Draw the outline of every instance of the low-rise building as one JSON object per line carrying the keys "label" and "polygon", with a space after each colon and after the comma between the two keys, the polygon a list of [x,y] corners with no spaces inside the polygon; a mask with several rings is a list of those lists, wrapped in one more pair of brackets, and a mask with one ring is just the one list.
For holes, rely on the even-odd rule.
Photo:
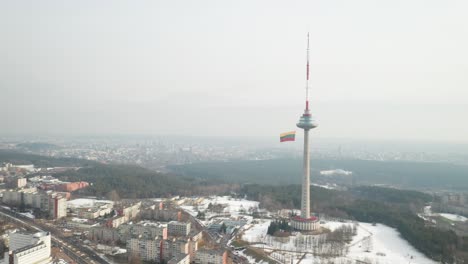
{"label": "low-rise building", "polygon": [[111,208],[113,207],[109,207],[105,206],[107,207],[102,207],[82,208],[77,211],[77,213],[78,217],[88,219],[95,219],[99,217],[104,216],[111,213],[113,209]]}
{"label": "low-rise building", "polygon": [[125,242],[132,238],[138,238],[145,237],[150,238],[167,239],[167,226],[162,224],[151,222],[144,221],[139,223],[130,225],[128,224],[123,224],[117,227],[118,228],[113,228],[108,225],[104,226],[98,226],[91,228],[88,237],[90,240],[106,242]]}
{"label": "low-rise building", "polygon": [[89,183],[87,182],[81,181],[79,182],[73,182],[63,183],[56,186],[56,190],[59,191],[68,192],[72,192],[80,189],[85,188],[89,186]]}
{"label": "low-rise building", "polygon": [[45,232],[40,232],[35,234],[23,233],[14,233],[10,234],[9,243],[9,251],[4,253],[4,257],[3,260],[0,260],[0,264],[36,264],[49,263],[51,260],[50,256],[51,252],[51,238],[49,233]]}
{"label": "low-rise building", "polygon": [[67,221],[65,225],[66,228],[73,229],[78,229],[84,231],[91,229],[91,228],[96,226],[96,224],[91,222],[81,222],[71,221]]}

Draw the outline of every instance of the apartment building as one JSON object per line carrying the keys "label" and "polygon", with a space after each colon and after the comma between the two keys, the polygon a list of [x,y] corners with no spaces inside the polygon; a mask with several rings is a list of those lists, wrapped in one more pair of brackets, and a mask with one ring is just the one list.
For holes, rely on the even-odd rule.
{"label": "apartment building", "polygon": [[226,250],[222,249],[201,249],[196,252],[194,262],[197,264],[227,264],[228,253]]}
{"label": "apartment building", "polygon": [[182,222],[176,221],[172,221],[168,223],[168,235],[171,236],[188,236],[190,232],[191,224],[190,222]]}

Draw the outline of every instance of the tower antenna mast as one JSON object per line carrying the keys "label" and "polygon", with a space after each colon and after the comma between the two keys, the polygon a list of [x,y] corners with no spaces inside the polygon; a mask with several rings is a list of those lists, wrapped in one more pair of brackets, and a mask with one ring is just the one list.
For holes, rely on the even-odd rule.
{"label": "tower antenna mast", "polygon": [[307,38],[307,56],[306,73],[306,109],[305,109],[308,115],[309,113],[309,80],[310,68],[309,70],[310,65],[309,60],[310,62],[310,56],[309,37],[309,33],[308,31]]}

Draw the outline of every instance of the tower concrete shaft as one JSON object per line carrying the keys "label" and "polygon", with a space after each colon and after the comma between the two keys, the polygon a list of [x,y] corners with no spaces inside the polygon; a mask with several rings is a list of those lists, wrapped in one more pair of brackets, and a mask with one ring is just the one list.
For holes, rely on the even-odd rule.
{"label": "tower concrete shaft", "polygon": [[301,217],[306,219],[310,218],[310,154],[309,133],[309,129],[304,129],[304,142],[303,165],[303,172],[302,189],[301,212]]}
{"label": "tower concrete shaft", "polygon": [[297,124],[297,127],[304,129],[304,136],[303,159],[303,171],[301,205],[301,217],[305,219],[310,218],[310,154],[309,133],[310,129],[317,127],[317,125],[313,119],[308,109],[306,109]]}

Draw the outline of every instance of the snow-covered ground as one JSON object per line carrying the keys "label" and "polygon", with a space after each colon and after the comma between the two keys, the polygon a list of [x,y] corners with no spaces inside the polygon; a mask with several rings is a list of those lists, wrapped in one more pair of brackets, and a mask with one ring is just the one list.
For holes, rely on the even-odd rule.
{"label": "snow-covered ground", "polygon": [[113,255],[123,254],[127,252],[127,250],[119,247],[114,247],[106,245],[100,244],[99,244],[96,246],[97,250],[98,250],[106,254]]}
{"label": "snow-covered ground", "polygon": [[[357,233],[346,247],[348,247],[348,253],[343,257],[337,257],[333,259],[335,263],[353,263],[357,260],[380,264],[409,263],[429,264],[436,263],[419,252],[414,248],[405,240],[401,238],[397,230],[387,226],[379,224],[375,225],[364,223],[346,223],[329,221],[321,225],[332,231],[344,225],[352,226],[356,224],[357,229]],[[313,248],[307,248],[307,243],[311,243],[319,236],[310,236],[298,234],[289,238],[280,239],[271,237],[266,234],[270,220],[261,220],[257,223],[252,223],[244,226],[244,232],[242,239],[251,243],[258,243],[254,246],[266,249],[267,252],[273,252],[270,256],[282,261],[297,263],[302,257],[301,264],[312,263],[328,263],[329,259],[314,257],[311,253]]]}
{"label": "snow-covered ground", "polygon": [[85,223],[89,221],[88,219],[85,219],[74,217],[70,220],[74,222]]}
{"label": "snow-covered ground", "polygon": [[464,222],[468,220],[468,218],[465,217],[460,215],[445,213],[440,213],[439,215],[443,217],[452,221],[457,221]]}
{"label": "snow-covered ground", "polygon": [[[317,264],[328,263],[331,259],[334,263],[341,264],[356,263],[356,260],[372,263],[386,264],[401,263],[410,263],[429,264],[436,263],[419,252],[400,236],[397,230],[381,224],[373,225],[368,223],[352,222],[325,221],[322,226],[332,231],[345,225],[349,227],[355,227],[356,233],[351,242],[345,245],[345,253],[342,257],[328,258],[313,256],[313,245],[317,243],[319,236],[304,235],[297,233],[290,237],[282,238],[277,238],[266,235],[271,219],[255,219],[244,214],[252,210],[258,210],[259,202],[233,198],[228,196],[222,197],[213,196],[208,198],[186,199],[181,207],[192,215],[197,215],[198,212],[204,212],[207,219],[214,217],[227,218],[221,214],[229,214],[231,218],[242,217],[248,220],[238,233],[242,235],[242,240],[249,242],[252,246],[261,248],[271,256],[281,262],[306,264],[311,263]],[[209,205],[224,205],[222,212],[215,213],[207,210]],[[204,225],[208,225],[215,219],[203,221]],[[255,263],[251,257],[247,256],[249,263]],[[243,251],[236,253],[245,256]]]}
{"label": "snow-covered ground", "polygon": [[357,238],[361,232],[367,232],[371,233],[370,238],[371,251],[368,253],[363,250],[364,244],[369,242],[357,242],[360,240],[355,238],[351,244],[356,243],[355,245],[351,246],[348,256],[354,259],[360,259],[367,258],[376,260],[380,264],[406,263],[431,264],[436,262],[428,258],[413,247],[405,240],[400,235],[396,229],[380,224],[374,225],[367,223],[359,223],[358,233]]}
{"label": "snow-covered ground", "polygon": [[[181,205],[180,207],[193,216],[195,216],[200,212],[205,212],[205,218],[209,219],[215,216],[220,216],[224,214],[235,218],[241,215],[245,218],[252,219],[242,214],[247,214],[253,210],[258,210],[259,202],[243,199],[233,198],[229,196],[213,196],[211,197],[207,197],[202,199],[198,199],[195,205],[186,205],[191,203],[188,201]],[[224,206],[223,211],[218,213],[207,211],[210,204],[214,206],[219,205]],[[209,225],[209,221],[202,221],[205,225]]]}
{"label": "snow-covered ground", "polygon": [[90,207],[94,206],[95,203],[113,203],[112,201],[106,200],[101,200],[85,198],[79,198],[81,199],[77,199],[71,200],[67,202],[67,206],[70,208],[79,208]]}
{"label": "snow-covered ground", "polygon": [[269,220],[255,220],[259,222],[255,224],[253,224],[253,223],[245,225],[243,229],[245,230],[245,231],[242,237],[243,240],[249,242],[253,243],[254,242],[263,242],[265,237],[267,236],[267,232],[268,226],[269,226],[271,221]]}
{"label": "snow-covered ground", "polygon": [[341,169],[335,169],[333,170],[322,170],[320,171],[320,175],[326,176],[339,175],[344,175],[346,176],[351,175],[354,173],[351,171],[349,171]]}
{"label": "snow-covered ground", "polygon": [[35,217],[32,213],[28,212],[24,212],[26,213],[19,213],[19,214],[29,218],[32,219],[36,218]]}
{"label": "snow-covered ground", "polygon": [[328,183],[324,185],[313,183],[311,183],[311,185],[327,189],[337,189],[337,185],[335,184],[328,184]]}

